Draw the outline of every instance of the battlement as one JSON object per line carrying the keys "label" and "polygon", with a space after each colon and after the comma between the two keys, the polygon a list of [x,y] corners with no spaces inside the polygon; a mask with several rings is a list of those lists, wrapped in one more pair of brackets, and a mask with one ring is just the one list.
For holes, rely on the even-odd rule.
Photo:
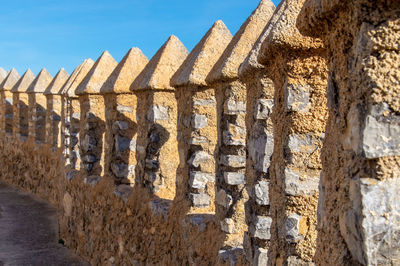
{"label": "battlement", "polygon": [[400,263],[399,243],[400,181],[400,69],[399,45],[400,5],[395,1],[358,1],[283,0],[277,8],[268,0],[262,1],[234,36],[221,21],[216,21],[190,53],[176,36],[171,36],[150,60],[137,48],[131,48],[119,64],[106,50],[95,62],[88,58],[69,75],[62,68],[54,78],[44,69],[36,76],[28,69],[21,78],[14,68],[9,73],[0,68],[0,157],[3,169],[0,179],[45,198],[59,208],[60,236],[67,246],[95,265],[180,264],[211,265],[375,265]]}

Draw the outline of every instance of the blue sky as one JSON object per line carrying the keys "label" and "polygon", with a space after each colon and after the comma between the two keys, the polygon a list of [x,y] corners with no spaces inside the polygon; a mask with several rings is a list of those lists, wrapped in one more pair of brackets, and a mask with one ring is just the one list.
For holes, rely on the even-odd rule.
{"label": "blue sky", "polygon": [[[63,66],[69,73],[86,58],[97,59],[104,50],[108,50],[118,63],[131,47],[139,47],[146,56],[150,59],[172,33],[176,35],[183,43],[189,51],[194,47],[216,20],[222,19],[233,35],[259,3],[259,0],[171,0],[167,1],[157,0],[74,0],[65,1],[53,0],[23,0],[3,1],[0,10],[0,66],[7,70],[13,67],[22,75],[28,67],[36,74],[45,66],[53,76]],[[274,0],[275,6],[281,1]]]}

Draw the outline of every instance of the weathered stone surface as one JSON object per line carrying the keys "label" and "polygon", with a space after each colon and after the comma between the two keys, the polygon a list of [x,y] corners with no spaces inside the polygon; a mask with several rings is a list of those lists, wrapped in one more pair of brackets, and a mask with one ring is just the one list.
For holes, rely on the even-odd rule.
{"label": "weathered stone surface", "polygon": [[189,160],[188,163],[194,167],[201,167],[202,164],[206,164],[207,163],[211,160],[212,160],[212,156],[207,153],[203,151],[198,151],[194,153],[193,154]]}
{"label": "weathered stone surface", "polygon": [[188,144],[193,145],[200,145],[209,143],[209,139],[208,141],[207,137],[203,136],[192,136],[190,139]]}
{"label": "weathered stone surface", "polygon": [[160,48],[154,56],[135,80],[131,86],[132,91],[136,90],[147,89],[172,89],[174,85],[170,82],[172,76],[178,69],[182,64],[188,54],[188,51],[176,36],[171,35],[164,45]]}
{"label": "weathered stone surface", "polygon": [[111,169],[114,175],[118,178],[129,178],[133,176],[134,174],[135,167],[134,165],[130,165],[123,163],[112,163],[111,165]]}
{"label": "weathered stone surface", "polygon": [[269,0],[262,0],[253,12],[250,17],[246,20],[227,47],[223,54],[214,67],[206,81],[213,82],[222,79],[230,79],[238,77],[238,73],[239,67],[252,48],[267,22],[273,14],[275,10],[274,4]]}
{"label": "weathered stone surface", "polygon": [[11,70],[4,79],[1,83],[0,86],[0,90],[10,91],[13,87],[18,81],[20,78],[20,77],[17,71],[13,68]]}
{"label": "weathered stone surface", "polygon": [[218,20],[211,28],[196,46],[189,55],[172,79],[172,84],[175,86],[182,86],[191,84],[194,85],[207,85],[206,79],[211,70],[233,37],[222,21]]}
{"label": "weathered stone surface", "polygon": [[380,181],[374,179],[364,178],[360,179],[358,178],[351,180],[350,187],[350,199],[353,207],[340,217],[340,230],[353,256],[361,263],[365,265],[386,265],[400,260],[400,224],[399,220],[400,214],[400,201],[399,197],[400,193],[400,179],[396,178],[392,178]]}
{"label": "weathered stone surface", "polygon": [[82,158],[84,162],[91,163],[97,162],[98,160],[96,156],[90,154],[88,155],[87,155]]}
{"label": "weathered stone surface", "polygon": [[150,209],[154,215],[156,215],[164,218],[164,221],[167,222],[168,218],[168,213],[171,206],[171,201],[161,199],[157,199],[157,200],[150,201],[149,204]]}
{"label": "weathered stone surface", "polygon": [[108,52],[109,51],[104,51],[102,55],[98,59],[85,77],[76,89],[75,93],[76,95],[93,94],[100,94],[102,87],[117,65],[117,63],[114,59]]}
{"label": "weathered stone surface", "polygon": [[293,196],[306,195],[312,195],[318,192],[319,181],[319,177],[313,177],[305,176],[301,178],[300,179],[300,174],[286,167],[284,175],[285,185],[285,190],[286,194]]}
{"label": "weathered stone surface", "polygon": [[150,108],[149,109],[146,115],[147,120],[152,121],[150,122],[155,122],[158,120],[168,121],[169,119],[169,108],[166,106],[155,105]]}
{"label": "weathered stone surface", "polygon": [[216,104],[216,100],[215,97],[213,97],[209,99],[195,99],[193,104],[195,105],[193,106],[214,106]]}
{"label": "weathered stone surface", "polygon": [[97,145],[97,139],[92,136],[88,134],[86,134],[84,138],[83,138],[81,142],[82,150],[86,152],[92,151],[96,149]]}
{"label": "weathered stone surface", "polygon": [[269,118],[272,113],[274,104],[274,100],[264,99],[259,99],[257,103],[257,107],[255,110],[254,118],[261,120],[265,120]]}
{"label": "weathered stone surface", "polygon": [[125,121],[115,121],[113,125],[113,130],[117,131],[118,130],[125,130],[129,129],[129,126],[127,122]]}
{"label": "weathered stone surface", "polygon": [[213,174],[200,172],[196,171],[191,171],[190,174],[189,184],[192,188],[199,189],[203,189],[205,188],[207,183],[210,182],[215,182],[215,175]]}
{"label": "weathered stone surface", "polygon": [[285,238],[287,242],[291,243],[295,243],[302,239],[303,239],[303,237],[300,233],[300,222],[301,216],[300,216],[296,214],[291,214],[286,218],[285,225]]}
{"label": "weathered stone surface", "polygon": [[317,146],[318,142],[324,137],[313,136],[313,134],[300,135],[298,134],[290,134],[288,138],[288,144],[287,146],[291,153],[292,152],[301,152],[310,153],[314,152],[317,148]]}
{"label": "weathered stone surface", "polygon": [[221,155],[220,158],[220,163],[223,165],[230,167],[237,168],[241,168],[246,166],[246,158],[245,156],[233,155]]}
{"label": "weathered stone surface", "polygon": [[44,93],[46,89],[49,85],[53,79],[53,78],[49,72],[44,68],[43,68],[30,85],[26,91],[26,93]]}
{"label": "weathered stone surface", "polygon": [[192,124],[193,128],[198,129],[204,128],[204,127],[208,126],[208,123],[207,116],[203,115],[194,115],[192,118]]}
{"label": "weathered stone surface", "polygon": [[271,217],[263,216],[255,216],[253,219],[253,223],[251,227],[250,228],[250,232],[252,235],[254,237],[265,240],[269,240],[271,236],[270,230],[272,222],[272,218]]}
{"label": "weathered stone surface", "polygon": [[224,172],[224,179],[226,184],[231,185],[240,185],[245,183],[245,175],[241,173],[231,172]]}
{"label": "weathered stone surface", "polygon": [[66,72],[64,68],[61,68],[49,85],[44,92],[45,95],[56,95],[60,94],[60,91],[63,86],[66,82],[69,77],[68,73]]}
{"label": "weathered stone surface", "polygon": [[35,77],[31,70],[29,68],[18,81],[13,87],[12,86],[11,92],[26,92],[27,89],[31,84],[35,78]]}
{"label": "weathered stone surface", "polygon": [[71,181],[77,177],[79,173],[80,172],[76,170],[72,170],[67,172],[66,171],[65,178],[67,181]]}
{"label": "weathered stone surface", "polygon": [[139,48],[134,47],[130,49],[108,78],[101,89],[101,93],[130,93],[130,87],[135,79],[148,63],[148,59],[142,52]]}
{"label": "weathered stone surface", "polygon": [[208,195],[204,193],[195,194],[197,193],[192,193],[189,195],[192,202],[193,206],[197,207],[202,208],[206,207],[210,205],[210,199],[209,195]]}
{"label": "weathered stone surface", "polygon": [[227,233],[231,234],[235,233],[235,224],[233,219],[231,218],[225,218],[224,220],[220,222],[221,230]]}
{"label": "weathered stone surface", "polygon": [[270,183],[267,181],[258,181],[255,186],[254,189],[254,193],[257,204],[264,206],[270,204],[269,193],[269,189]]}

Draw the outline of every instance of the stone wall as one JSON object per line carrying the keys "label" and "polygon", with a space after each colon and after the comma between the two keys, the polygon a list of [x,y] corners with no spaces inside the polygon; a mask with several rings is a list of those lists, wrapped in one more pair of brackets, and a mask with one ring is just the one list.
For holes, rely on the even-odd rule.
{"label": "stone wall", "polygon": [[263,0],[233,37],[221,20],[215,23],[190,53],[176,36],[171,36],[149,61],[138,48],[131,48],[119,64],[106,51],[95,61],[87,59],[69,76],[62,68],[53,79],[44,68],[36,77],[28,69],[21,78],[14,69],[7,73],[0,68],[0,158],[3,168],[0,179],[45,198],[59,208],[60,237],[66,245],[95,265],[138,265],[147,264],[170,265],[367,265],[398,264],[400,259],[398,206],[400,162],[399,157],[399,25],[400,5],[395,1],[284,0],[276,9],[269,0]]}

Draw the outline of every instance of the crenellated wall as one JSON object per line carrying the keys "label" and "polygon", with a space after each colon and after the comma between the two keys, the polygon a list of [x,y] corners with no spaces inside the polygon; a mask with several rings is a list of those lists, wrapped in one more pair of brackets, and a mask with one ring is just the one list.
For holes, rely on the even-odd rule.
{"label": "crenellated wall", "polygon": [[0,179],[37,195],[57,206],[59,210],[60,237],[68,247],[95,265],[395,265],[400,263],[399,218],[400,131],[399,120],[400,65],[399,54],[400,4],[396,1],[283,0],[277,8],[268,0],[262,1],[233,37],[222,21],[216,21],[190,53],[176,36],[171,36],[149,61],[138,48],[132,48],[118,64],[106,50],[96,61],[87,59],[69,75],[62,68],[54,78],[44,69],[36,76],[28,69],[21,78],[14,69],[8,72],[0,68],[0,160],[2,164]]}

